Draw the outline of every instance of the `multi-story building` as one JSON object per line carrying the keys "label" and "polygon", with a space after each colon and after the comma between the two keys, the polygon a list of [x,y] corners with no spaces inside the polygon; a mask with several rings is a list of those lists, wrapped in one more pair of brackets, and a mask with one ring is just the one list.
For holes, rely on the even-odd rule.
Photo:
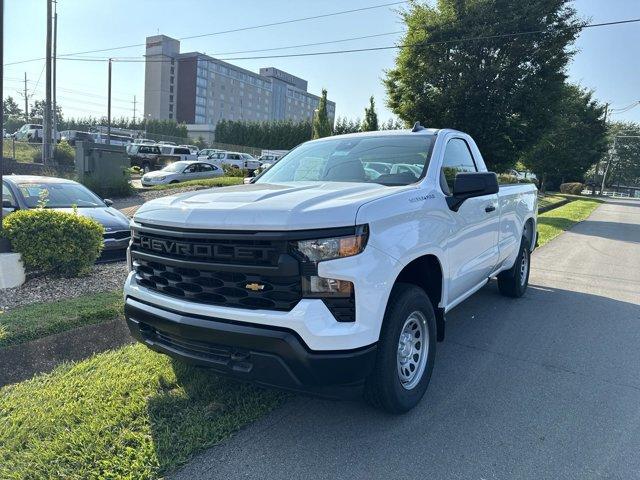
{"label": "multi-story building", "polygon": [[[164,35],[147,37],[146,48],[145,96],[144,112],[147,119],[172,119],[192,125],[215,125],[222,119],[254,121],[287,120],[298,121],[311,120],[321,98],[307,91],[307,81],[273,67],[261,68],[259,74],[198,52],[180,53],[180,42]],[[335,117],[335,103],[327,100],[327,114],[332,125]]]}

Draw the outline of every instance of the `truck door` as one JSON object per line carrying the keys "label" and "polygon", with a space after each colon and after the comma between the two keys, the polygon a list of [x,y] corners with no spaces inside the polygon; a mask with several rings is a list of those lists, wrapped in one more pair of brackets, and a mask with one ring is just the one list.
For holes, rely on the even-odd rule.
{"label": "truck door", "polygon": [[[462,204],[457,212],[449,210],[451,228],[447,249],[450,281],[449,300],[453,301],[473,288],[489,276],[498,259],[498,250],[497,246],[499,222],[498,197],[494,194],[468,199]],[[478,168],[467,142],[463,138],[451,137],[446,145],[440,175],[442,192],[449,196],[453,190],[453,182],[457,174],[463,172],[477,172]]]}

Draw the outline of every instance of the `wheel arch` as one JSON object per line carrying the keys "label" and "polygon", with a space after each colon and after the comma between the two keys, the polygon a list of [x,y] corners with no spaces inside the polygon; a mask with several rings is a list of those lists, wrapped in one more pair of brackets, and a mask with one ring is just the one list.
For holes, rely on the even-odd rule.
{"label": "wheel arch", "polygon": [[443,292],[445,291],[444,278],[444,273],[441,261],[435,254],[426,254],[411,260],[399,273],[394,283],[406,283],[415,285],[424,290],[431,301],[436,315],[437,335],[437,340],[441,342],[444,338],[445,327],[444,314],[444,308],[440,306],[443,302]]}

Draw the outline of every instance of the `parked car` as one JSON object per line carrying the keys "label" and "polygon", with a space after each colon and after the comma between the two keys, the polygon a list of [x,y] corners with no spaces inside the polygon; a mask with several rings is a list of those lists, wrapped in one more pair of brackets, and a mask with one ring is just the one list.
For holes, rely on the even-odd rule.
{"label": "parked car", "polygon": [[94,136],[91,132],[87,132],[75,130],[66,130],[60,132],[60,138],[68,143],[74,147],[77,141],[94,142]]}
{"label": "parked car", "polygon": [[156,142],[160,145],[165,145],[176,146],[176,144],[175,142],[167,141],[158,141],[160,142]]}
{"label": "parked car", "polygon": [[46,208],[52,208],[58,210],[72,212],[75,205],[79,214],[93,219],[102,224],[105,230],[104,237],[104,248],[99,261],[124,260],[130,239],[129,219],[118,210],[113,208],[110,200],[101,198],[79,183],[65,179],[41,176],[9,175],[3,177],[2,188],[2,202],[3,216],[19,209],[30,209],[37,208],[42,197],[47,196]]}
{"label": "parked car", "polygon": [[260,167],[260,163],[255,158],[248,154],[237,152],[220,152],[207,157],[214,162],[223,165],[227,165],[241,169],[251,170],[255,170]]}
{"label": "parked car", "polygon": [[199,149],[197,146],[193,145],[186,145],[182,144],[184,145],[178,145],[179,147],[188,148],[191,153],[192,154],[198,156],[199,154]]}
{"label": "parked car", "polygon": [[203,149],[198,152],[198,160],[205,160],[212,159],[214,154],[223,153],[224,151],[225,150],[210,148],[206,148],[208,149]]}
{"label": "parked car", "polygon": [[127,152],[130,160],[131,166],[137,166],[145,173],[164,167],[167,164],[161,158],[162,153],[159,145],[133,144],[128,147]]}
{"label": "parked car", "polygon": [[[426,392],[436,357],[436,342],[445,339],[445,314],[496,276],[499,292],[510,297],[521,297],[527,288],[531,255],[536,243],[537,188],[530,183],[499,187],[496,173],[488,172],[481,154],[471,136],[451,129],[426,129],[416,124],[412,130],[380,131],[328,137],[301,144],[249,184],[188,193],[149,201],[137,211],[132,221],[131,272],[125,283],[125,313],[132,335],[152,349],[247,381],[328,395],[342,395],[363,390],[372,403],[396,414],[413,408]],[[363,162],[388,163],[390,173],[368,177]],[[421,163],[421,172],[393,167]]]}
{"label": "parked car", "polygon": [[143,186],[149,186],[178,183],[184,181],[218,177],[223,175],[223,171],[221,167],[210,163],[195,161],[178,161],[166,166],[160,170],[147,173],[141,177],[141,182]]}
{"label": "parked car", "polygon": [[197,160],[198,159],[197,155],[193,154],[187,147],[181,146],[177,146],[162,144],[159,145],[162,156],[172,156],[171,161]]}

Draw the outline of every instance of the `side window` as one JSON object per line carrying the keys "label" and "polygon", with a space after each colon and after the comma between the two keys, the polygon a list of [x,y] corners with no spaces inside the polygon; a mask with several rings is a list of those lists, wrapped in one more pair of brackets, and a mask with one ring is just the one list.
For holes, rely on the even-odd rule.
{"label": "side window", "polygon": [[465,140],[458,138],[450,139],[446,146],[444,156],[440,179],[441,186],[444,193],[449,195],[453,191],[453,187],[455,178],[458,173],[473,172],[477,172],[477,168],[474,161],[470,150]]}
{"label": "side window", "polygon": [[199,164],[199,171],[202,172],[211,172],[213,169],[211,165],[205,164]]}
{"label": "side window", "polygon": [[150,148],[145,146],[141,146],[140,148],[139,146],[139,153],[142,154],[146,154],[151,153],[150,150]]}
{"label": "side window", "polygon": [[197,171],[197,165],[194,164],[187,167],[183,172],[184,173],[193,173]]}
{"label": "side window", "polygon": [[3,182],[2,187],[2,203],[6,202],[8,201],[12,206],[16,206],[17,204],[13,195],[11,191],[7,185]]}

